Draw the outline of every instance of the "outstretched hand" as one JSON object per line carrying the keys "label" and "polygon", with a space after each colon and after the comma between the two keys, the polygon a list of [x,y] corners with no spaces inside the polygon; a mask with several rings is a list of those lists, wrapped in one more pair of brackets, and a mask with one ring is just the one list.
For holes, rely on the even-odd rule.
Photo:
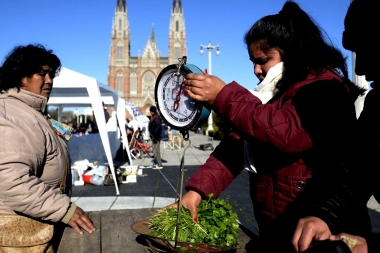
{"label": "outstretched hand", "polygon": [[89,219],[85,213],[80,207],[76,207],[76,209],[73,215],[68,223],[78,234],[83,234],[83,233],[82,229],[90,233],[94,232],[96,230],[93,224],[90,219]]}
{"label": "outstretched hand", "polygon": [[319,241],[329,239],[332,234],[331,233],[327,224],[322,220],[316,217],[307,217],[300,219],[298,223],[292,239],[292,244],[297,252],[302,252],[309,248],[313,241]]}
{"label": "outstretched hand", "polygon": [[219,93],[226,85],[222,80],[215,76],[209,75],[205,71],[205,75],[192,73],[186,75],[186,90],[188,95],[193,99],[198,101],[207,103],[210,105],[214,104],[215,99]]}
{"label": "outstretched hand", "polygon": [[[201,195],[194,191],[190,190],[187,193],[182,196],[181,202],[183,207],[187,208],[190,212],[192,219],[195,223],[199,221],[198,220],[197,208],[202,200]],[[165,207],[166,208],[178,208],[178,204],[177,202]]]}

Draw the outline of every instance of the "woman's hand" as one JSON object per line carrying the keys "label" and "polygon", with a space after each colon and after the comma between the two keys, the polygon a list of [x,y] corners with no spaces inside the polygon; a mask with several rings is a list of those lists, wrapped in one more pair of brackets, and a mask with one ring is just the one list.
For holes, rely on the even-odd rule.
{"label": "woman's hand", "polygon": [[292,239],[292,243],[297,253],[298,252],[303,252],[311,246],[312,241],[319,241],[329,239],[332,234],[331,233],[326,223],[322,220],[316,217],[306,217],[299,220],[295,231]]}
{"label": "woman's hand", "polygon": [[[194,191],[190,190],[185,194],[183,195],[181,201],[182,205],[190,211],[192,218],[193,221],[196,222],[198,221],[197,208],[201,201],[202,200],[201,195]],[[178,208],[178,203],[174,203],[164,208]]]}
{"label": "woman's hand", "polygon": [[89,219],[85,213],[80,207],[76,207],[76,209],[73,215],[68,223],[78,234],[83,234],[83,233],[82,229],[90,233],[94,232],[96,230],[93,224],[90,219]]}
{"label": "woman's hand", "polygon": [[201,102],[205,102],[211,105],[213,104],[216,97],[219,93],[226,85],[223,81],[216,76],[190,73],[186,75],[185,80],[186,78],[185,86],[188,95],[193,99]]}
{"label": "woman's hand", "polygon": [[366,240],[363,238],[358,236],[354,236],[349,234],[343,233],[336,235],[332,235],[330,238],[330,240],[342,240],[346,242],[346,243],[349,247],[352,253],[368,253],[368,246]]}

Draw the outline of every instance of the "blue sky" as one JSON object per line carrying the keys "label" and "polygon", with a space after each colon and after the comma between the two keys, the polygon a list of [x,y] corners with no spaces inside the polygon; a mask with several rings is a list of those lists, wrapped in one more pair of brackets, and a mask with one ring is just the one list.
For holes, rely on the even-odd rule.
{"label": "blue sky", "polygon": [[[5,56],[15,45],[31,43],[40,43],[53,50],[60,58],[65,67],[95,78],[106,85],[107,82],[112,21],[117,0],[68,0],[64,1],[52,0],[0,0],[0,32],[1,36],[0,45],[1,63]],[[220,45],[220,55],[216,57],[215,48],[212,53],[212,74],[218,76],[227,83],[235,80],[245,87],[251,89],[255,87],[258,81],[253,72],[253,66],[248,57],[243,39],[245,33],[255,21],[265,15],[277,13],[282,7],[284,0],[210,0],[206,1],[194,0],[182,0],[185,19],[188,53],[188,62],[204,69],[208,67],[208,55],[207,51],[201,56],[199,52],[200,44]],[[168,56],[168,39],[170,15],[173,0],[126,0],[131,37],[131,56],[137,56],[139,51],[144,49],[151,32],[153,24],[158,48],[162,56]],[[312,16],[327,33],[334,44],[339,47],[348,59],[349,70],[352,74],[351,53],[343,49],[341,45],[341,36],[343,29],[343,22],[350,0],[298,0],[299,5]]]}

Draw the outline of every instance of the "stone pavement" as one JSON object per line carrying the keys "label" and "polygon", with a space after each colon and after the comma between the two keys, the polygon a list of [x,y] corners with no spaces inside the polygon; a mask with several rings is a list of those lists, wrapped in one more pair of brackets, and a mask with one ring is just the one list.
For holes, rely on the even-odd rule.
{"label": "stone pavement", "polygon": [[[152,164],[152,159],[147,157],[132,160],[132,165],[138,165],[141,170],[141,175],[137,175],[137,182],[122,184],[119,185],[119,195],[116,195],[116,191],[115,186],[98,186],[90,184],[86,184],[83,186],[73,186],[73,194],[72,201],[82,208],[86,211],[115,210],[120,209],[155,208],[160,208],[175,202],[176,192],[180,192],[178,185],[179,181],[181,159],[184,158],[185,175],[184,182],[207,160],[212,151],[211,149],[200,150],[198,145],[211,143],[214,148],[219,144],[219,141],[209,140],[208,136],[191,132],[189,140],[185,142],[185,147],[178,149],[164,149],[164,144],[161,142],[161,155],[163,159],[163,169],[159,170],[155,170],[150,167]],[[258,230],[254,216],[249,194],[249,188],[248,171],[243,171],[223,193],[220,197],[229,202],[233,207],[234,211],[238,213],[239,221],[252,232],[257,234]],[[374,232],[380,233],[380,205],[372,198],[368,204],[370,214],[372,219]]]}

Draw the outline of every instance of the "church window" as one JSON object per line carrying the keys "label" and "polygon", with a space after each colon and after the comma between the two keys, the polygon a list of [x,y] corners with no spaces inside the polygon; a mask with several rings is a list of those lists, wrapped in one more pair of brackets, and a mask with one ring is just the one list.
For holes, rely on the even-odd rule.
{"label": "church window", "polygon": [[181,51],[181,47],[180,43],[176,42],[174,45],[174,58],[176,59],[181,58],[181,54],[180,56]]}
{"label": "church window", "polygon": [[179,21],[176,21],[176,32],[180,31],[179,30]]}
{"label": "church window", "polygon": [[145,95],[149,94],[149,93],[153,95],[154,93],[154,87],[155,81],[154,74],[152,72],[148,71],[148,72],[144,74],[142,79],[143,83],[143,95]]}
{"label": "church window", "polygon": [[120,43],[118,43],[117,48],[117,59],[123,59],[123,45]]}
{"label": "church window", "polygon": [[117,91],[120,93],[122,93],[124,89],[122,88],[124,88],[123,85],[124,87],[123,80],[123,74],[119,72],[117,75]]}
{"label": "church window", "polygon": [[137,77],[136,73],[131,73],[130,80],[130,94],[137,94]]}
{"label": "church window", "polygon": [[123,20],[119,19],[119,31],[123,30],[122,29],[122,21]]}

